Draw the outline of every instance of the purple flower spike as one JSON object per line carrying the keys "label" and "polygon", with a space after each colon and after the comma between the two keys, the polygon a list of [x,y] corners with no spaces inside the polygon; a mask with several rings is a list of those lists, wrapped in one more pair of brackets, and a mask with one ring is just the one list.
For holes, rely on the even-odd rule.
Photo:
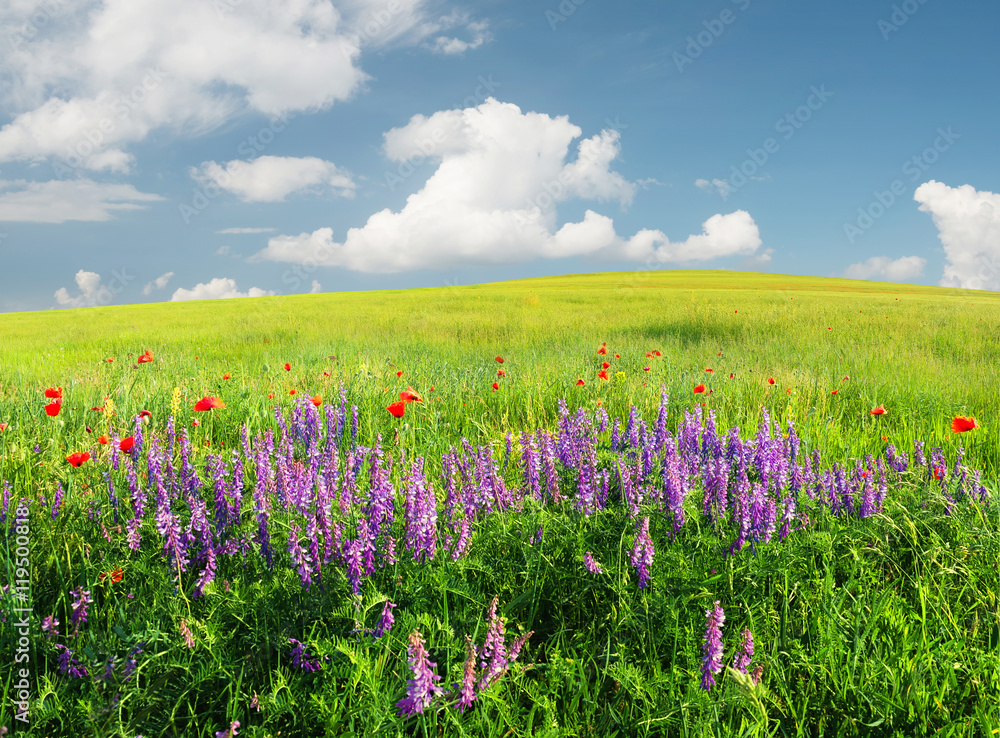
{"label": "purple flower spike", "polygon": [[71,624],[73,628],[73,635],[76,636],[79,630],[79,625],[87,623],[87,608],[92,602],[90,592],[81,588],[69,592],[75,598],[71,606],[72,611],[71,618]]}
{"label": "purple flower spike", "polygon": [[742,673],[747,674],[754,652],[754,644],[752,632],[745,628],[743,631],[739,649],[734,659],[733,667]]}
{"label": "purple flower spike", "polygon": [[507,666],[507,653],[504,641],[504,625],[503,618],[497,615],[498,597],[494,597],[488,612],[489,618],[486,637],[481,652],[481,660],[480,664],[482,671],[479,683],[480,690],[486,689],[502,675]]}
{"label": "purple flower spike", "polygon": [[586,551],[584,558],[584,564],[589,572],[594,575],[598,575],[603,573],[602,567],[594,560],[590,551]]}
{"label": "purple flower spike", "polygon": [[716,683],[713,675],[719,673],[722,668],[723,647],[722,642],[722,630],[725,620],[724,612],[717,600],[713,608],[706,611],[707,618],[705,636],[703,647],[703,658],[701,687],[708,692]]}
{"label": "purple flower spike", "polygon": [[467,658],[464,665],[462,682],[460,688],[460,697],[456,705],[459,711],[463,713],[477,698],[475,690],[475,670],[476,648],[470,635],[466,635]]}
{"label": "purple flower spike", "polygon": [[631,563],[636,567],[639,578],[639,587],[644,588],[648,586],[651,576],[649,569],[653,562],[655,550],[649,534],[649,528],[650,518],[647,516],[642,519],[640,530],[636,536],[631,556]]}
{"label": "purple flower spike", "polygon": [[437,663],[430,662],[419,631],[414,631],[409,637],[408,655],[414,678],[407,682],[407,696],[403,699],[396,703],[400,716],[422,713],[425,707],[429,706],[434,696],[442,694],[443,690],[434,683],[442,678],[431,670]]}
{"label": "purple flower spike", "polygon": [[387,600],[384,605],[380,620],[374,632],[375,638],[380,638],[391,630],[394,624],[394,618],[392,611],[397,605]]}
{"label": "purple flower spike", "polygon": [[237,730],[240,726],[240,722],[237,720],[231,723],[229,728],[215,733],[215,738],[234,738],[238,735]]}
{"label": "purple flower spike", "polygon": [[60,643],[55,646],[63,651],[58,658],[59,671],[64,675],[68,675],[72,678],[79,678],[89,676],[86,667],[80,665],[76,658],[73,657],[73,651]]}
{"label": "purple flower spike", "polygon": [[310,658],[306,652],[304,644],[294,639],[288,639],[290,643],[295,644],[291,653],[293,667],[310,672],[320,670],[321,666],[320,662],[316,659]]}

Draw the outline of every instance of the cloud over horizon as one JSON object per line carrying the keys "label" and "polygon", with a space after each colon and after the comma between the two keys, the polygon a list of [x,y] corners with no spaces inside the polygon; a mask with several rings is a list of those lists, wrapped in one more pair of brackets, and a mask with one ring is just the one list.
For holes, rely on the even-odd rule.
{"label": "cloud over horizon", "polygon": [[638,186],[610,168],[620,151],[620,133],[608,129],[578,142],[575,159],[566,161],[572,142],[583,134],[566,116],[552,117],[489,98],[480,106],[413,116],[407,125],[384,133],[384,152],[391,161],[408,162],[420,157],[438,162],[437,168],[420,190],[410,195],[400,212],[384,209],[370,216],[364,226],[349,229],[342,244],[334,241],[332,228],[320,228],[308,234],[274,236],[252,260],[341,267],[369,273],[389,273],[439,266],[502,264],[585,255],[662,263],[703,261],[724,256],[754,254],[761,243],[757,226],[746,211],[713,215],[703,223],[703,232],[675,244],[660,230],[642,229],[627,241],[616,234],[612,219],[588,208],[581,222],[558,225],[557,204],[574,199],[616,201],[624,208],[631,203]]}

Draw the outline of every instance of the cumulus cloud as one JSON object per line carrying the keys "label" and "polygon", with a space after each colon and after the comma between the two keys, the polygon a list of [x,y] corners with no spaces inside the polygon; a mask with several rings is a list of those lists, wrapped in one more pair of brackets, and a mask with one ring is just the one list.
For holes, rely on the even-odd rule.
{"label": "cumulus cloud", "polygon": [[893,260],[886,256],[870,257],[865,261],[850,265],[845,271],[843,276],[852,279],[877,280],[895,282],[909,281],[921,277],[928,260],[918,256],[911,256],[903,257]]}
{"label": "cumulus cloud", "polygon": [[138,203],[161,201],[165,198],[155,194],[141,192],[131,185],[98,183],[89,179],[34,181],[21,180],[0,180],[0,221],[12,221],[46,223],[62,223],[69,220],[82,221],[105,221],[113,219],[112,211],[141,210],[146,206]]}
{"label": "cumulus cloud", "polygon": [[312,283],[310,291],[311,294],[320,293],[322,289],[321,283],[317,280],[312,280]]}
{"label": "cumulus cloud", "polygon": [[713,216],[703,224],[703,233],[672,243],[662,231],[644,229],[626,241],[617,235],[611,218],[588,209],[582,221],[558,226],[557,205],[571,199],[618,201],[623,208],[630,203],[638,186],[610,168],[620,149],[619,134],[610,129],[578,142],[575,159],[566,161],[572,142],[583,132],[566,118],[532,112],[524,113],[515,105],[490,98],[477,107],[414,116],[407,125],[384,134],[384,152],[391,161],[412,162],[415,156],[436,161],[439,165],[420,191],[410,195],[399,213],[386,209],[371,215],[363,227],[349,229],[342,243],[334,240],[332,228],[321,228],[311,233],[275,236],[253,259],[344,267],[363,272],[386,273],[439,266],[499,264],[582,255],[664,262],[702,261],[722,256],[754,254],[761,243],[755,222],[745,211]]}
{"label": "cumulus cloud", "polygon": [[215,278],[207,283],[200,283],[191,289],[177,288],[170,301],[208,300],[213,299],[224,299],[269,296],[273,296],[275,292],[252,287],[246,292],[240,292],[234,279],[227,278]]}
{"label": "cumulus cloud", "polygon": [[[464,25],[471,35],[471,40],[467,41],[459,38],[440,35],[425,45],[435,52],[447,55],[459,55],[471,49],[475,49],[492,40],[486,21],[470,22],[467,14],[456,11],[448,16],[441,17],[434,30],[446,30],[458,25]],[[433,24],[426,24],[425,28],[429,31]]]}
{"label": "cumulus cloud", "polygon": [[60,306],[66,308],[75,308],[105,305],[111,301],[113,293],[109,286],[103,284],[101,276],[97,273],[80,269],[75,276],[75,282],[80,292],[75,296],[71,296],[68,290],[64,287],[58,289],[53,295]]}
{"label": "cumulus cloud", "polygon": [[[356,187],[350,173],[330,162],[314,157],[282,157],[265,155],[250,161],[235,160],[220,164],[213,161],[203,162],[200,167],[191,167],[188,172],[197,181],[204,185],[211,183],[226,191],[232,192],[245,202],[280,202],[289,194],[303,190],[317,192],[328,190],[339,196],[353,198]],[[227,229],[221,233],[251,233],[267,231],[272,229]]]}
{"label": "cumulus cloud", "polygon": [[143,288],[142,293],[145,297],[149,295],[156,289],[163,289],[174,275],[172,271],[163,274],[147,284]]}
{"label": "cumulus cloud", "polygon": [[219,234],[256,234],[275,231],[275,228],[263,227],[234,227],[216,231]]}
{"label": "cumulus cloud", "polygon": [[933,221],[939,232],[939,238],[944,247],[946,262],[940,286],[1000,291],[1000,194],[987,191],[978,191],[968,184],[953,188],[940,182],[932,180],[919,186],[914,194],[914,200],[920,203],[919,209],[932,215]]}

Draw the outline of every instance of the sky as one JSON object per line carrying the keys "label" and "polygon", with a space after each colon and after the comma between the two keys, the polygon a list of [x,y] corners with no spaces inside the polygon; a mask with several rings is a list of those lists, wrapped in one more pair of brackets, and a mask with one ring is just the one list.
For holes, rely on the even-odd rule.
{"label": "sky", "polygon": [[807,2],[788,0],[679,0],[675,2],[376,0],[6,0],[0,6],[0,311],[65,309],[100,305],[472,284],[547,275],[624,270],[714,269],[857,278],[1000,291],[1000,98],[998,91],[1000,5],[993,0],[935,0]]}

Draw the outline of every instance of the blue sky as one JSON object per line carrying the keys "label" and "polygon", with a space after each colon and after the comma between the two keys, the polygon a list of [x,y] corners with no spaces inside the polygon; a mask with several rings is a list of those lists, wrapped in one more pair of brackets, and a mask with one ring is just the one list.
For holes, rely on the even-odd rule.
{"label": "blue sky", "polygon": [[465,284],[561,273],[632,269],[740,269],[1000,290],[1000,146],[997,135],[999,47],[992,36],[1000,16],[996,2],[794,2],[790,0],[713,0],[709,2],[432,2],[416,0],[10,0],[0,13],[0,310],[13,311],[235,296]]}

